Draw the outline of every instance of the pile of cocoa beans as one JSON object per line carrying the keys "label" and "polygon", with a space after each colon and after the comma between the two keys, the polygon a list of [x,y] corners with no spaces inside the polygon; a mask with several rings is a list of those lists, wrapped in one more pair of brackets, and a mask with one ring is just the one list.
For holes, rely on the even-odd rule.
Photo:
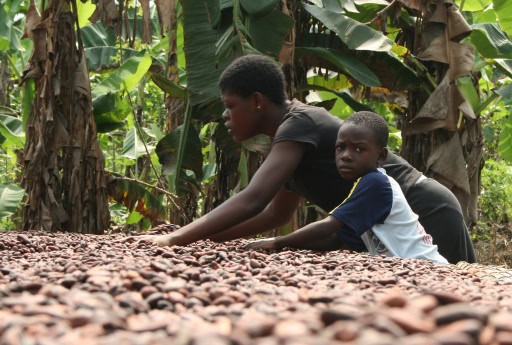
{"label": "pile of cocoa beans", "polygon": [[451,265],[439,265],[423,260],[377,257],[345,251],[322,252],[286,250],[276,252],[248,251],[244,249],[245,239],[220,244],[205,240],[185,247],[160,247],[144,242],[123,242],[123,234],[99,236],[67,233],[17,232],[0,232],[0,345],[37,344],[90,344],[261,345],[321,345],[326,344],[389,345],[499,345],[512,344],[512,284],[474,276]]}

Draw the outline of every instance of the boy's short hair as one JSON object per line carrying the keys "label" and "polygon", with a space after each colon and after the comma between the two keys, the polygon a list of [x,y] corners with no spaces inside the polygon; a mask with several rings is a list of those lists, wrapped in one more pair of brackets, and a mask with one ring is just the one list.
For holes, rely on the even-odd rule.
{"label": "boy's short hair", "polygon": [[361,111],[355,113],[345,120],[342,125],[351,123],[355,125],[364,127],[370,130],[374,136],[378,144],[383,148],[387,146],[389,136],[389,132],[388,125],[386,121],[382,116],[370,111]]}
{"label": "boy's short hair", "polygon": [[274,103],[279,105],[285,102],[287,97],[285,91],[285,80],[283,72],[276,62],[265,56],[261,55],[249,54],[236,59],[227,67],[221,75],[219,81],[219,86],[222,92],[232,93],[244,97],[248,97],[254,93],[259,92],[270,99]]}

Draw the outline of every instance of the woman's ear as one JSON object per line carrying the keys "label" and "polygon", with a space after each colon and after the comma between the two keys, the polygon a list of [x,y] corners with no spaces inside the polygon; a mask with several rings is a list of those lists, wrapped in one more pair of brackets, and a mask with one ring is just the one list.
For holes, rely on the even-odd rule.
{"label": "woman's ear", "polygon": [[379,165],[382,165],[385,160],[387,159],[388,153],[389,152],[387,147],[382,147],[379,153],[378,161]]}
{"label": "woman's ear", "polygon": [[254,92],[253,97],[255,103],[254,104],[255,108],[259,110],[263,108],[265,100],[265,97],[259,92]]}

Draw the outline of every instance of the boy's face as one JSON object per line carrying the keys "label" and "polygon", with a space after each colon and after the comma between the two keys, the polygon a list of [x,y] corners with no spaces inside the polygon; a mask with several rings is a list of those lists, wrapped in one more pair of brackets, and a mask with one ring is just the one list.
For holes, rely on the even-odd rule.
{"label": "boy's face", "polygon": [[348,123],[341,126],[337,137],[335,149],[335,160],[338,171],[343,179],[353,181],[370,171],[378,167],[379,163],[385,159],[387,155],[387,148],[380,147],[375,137],[368,128]]}
{"label": "boy's face", "polygon": [[258,134],[257,131],[260,126],[259,122],[261,118],[258,113],[258,104],[252,96],[246,98],[232,93],[222,93],[222,100],[226,108],[222,116],[225,125],[228,130],[228,132],[236,142],[241,142],[250,138]]}

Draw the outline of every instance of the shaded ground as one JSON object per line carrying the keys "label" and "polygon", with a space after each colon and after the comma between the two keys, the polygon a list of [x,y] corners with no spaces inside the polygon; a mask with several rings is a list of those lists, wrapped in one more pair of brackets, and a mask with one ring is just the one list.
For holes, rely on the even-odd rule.
{"label": "shaded ground", "polygon": [[249,252],[242,250],[244,241],[236,241],[225,244],[202,242],[186,247],[159,248],[146,244],[130,244],[117,242],[123,235],[98,236],[70,234],[14,233],[0,233],[0,344],[177,344],[181,345],[220,344],[365,344],[512,344],[512,284],[473,276],[450,265],[436,265],[426,261],[377,257],[341,252],[319,253],[309,251]]}

